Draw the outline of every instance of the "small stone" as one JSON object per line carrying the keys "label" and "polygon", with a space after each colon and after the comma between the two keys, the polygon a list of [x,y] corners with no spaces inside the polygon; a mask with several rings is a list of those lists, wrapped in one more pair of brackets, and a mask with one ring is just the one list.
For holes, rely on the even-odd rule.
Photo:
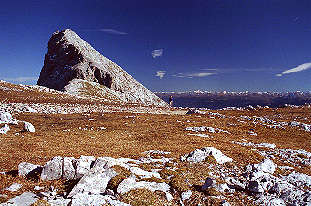
{"label": "small stone", "polygon": [[210,177],[207,177],[203,186],[202,187],[203,192],[205,190],[206,190],[214,184],[213,178],[212,180]]}
{"label": "small stone", "polygon": [[8,125],[6,124],[1,128],[0,129],[0,134],[6,134],[10,129]]}
{"label": "small stone", "polygon": [[12,185],[4,189],[7,191],[14,192],[15,192],[19,190],[22,186],[22,184],[14,183]]}
{"label": "small stone", "polygon": [[0,113],[0,123],[10,123],[13,119],[12,120],[12,115],[11,114],[7,112],[2,112],[4,113]]}
{"label": "small stone", "polygon": [[183,201],[187,200],[191,197],[192,193],[192,191],[190,190],[187,191],[182,193],[181,196],[181,200]]}
{"label": "small stone", "polygon": [[35,128],[32,124],[28,122],[24,122],[24,130],[30,132],[34,133],[35,132]]}

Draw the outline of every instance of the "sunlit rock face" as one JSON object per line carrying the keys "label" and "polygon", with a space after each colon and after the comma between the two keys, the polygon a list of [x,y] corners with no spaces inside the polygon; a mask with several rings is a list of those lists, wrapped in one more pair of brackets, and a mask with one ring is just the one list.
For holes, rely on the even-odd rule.
{"label": "sunlit rock face", "polygon": [[61,91],[66,90],[65,86],[75,79],[79,79],[97,83],[98,87],[105,87],[108,94],[110,92],[120,100],[126,103],[140,103],[150,105],[163,106],[167,106],[167,104],[151,92],[115,63],[102,55],[93,48],[90,44],[83,40],[73,31],[68,29],[62,31],[58,31],[53,34],[48,43],[48,51],[45,56],[44,65],[41,71],[37,84],[43,86]]}

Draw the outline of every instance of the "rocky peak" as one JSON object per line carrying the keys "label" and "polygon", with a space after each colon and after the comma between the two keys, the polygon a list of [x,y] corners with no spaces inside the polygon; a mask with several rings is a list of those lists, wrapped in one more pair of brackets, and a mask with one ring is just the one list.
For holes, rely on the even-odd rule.
{"label": "rocky peak", "polygon": [[159,106],[167,106],[167,104],[138,82],[118,65],[102,55],[97,51],[88,43],[82,39],[73,31],[69,29],[66,30],[54,32],[48,43],[48,51],[45,56],[44,65],[41,71],[37,84],[43,86],[61,91],[65,90],[66,86],[72,82],[72,80],[79,79],[97,83],[107,88],[107,93],[111,93],[118,98],[117,100],[129,103],[140,103]]}

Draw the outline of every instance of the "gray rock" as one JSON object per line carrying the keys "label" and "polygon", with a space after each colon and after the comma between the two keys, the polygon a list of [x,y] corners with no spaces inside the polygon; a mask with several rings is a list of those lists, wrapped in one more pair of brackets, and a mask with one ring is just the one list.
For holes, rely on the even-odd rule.
{"label": "gray rock", "polygon": [[22,186],[22,184],[17,183],[13,183],[13,184],[6,188],[5,189],[6,191],[15,192],[19,190]]}
{"label": "gray rock", "polygon": [[264,190],[259,181],[255,180],[254,181],[250,181],[248,184],[248,189],[250,192],[259,193],[263,193],[264,191]]}
{"label": "gray rock", "polygon": [[90,206],[88,205],[97,206],[107,205],[118,206],[131,206],[128,204],[124,203],[117,200],[115,200],[113,196],[105,195],[105,196],[97,194],[93,194],[79,193],[73,197],[70,205],[73,206]]}
{"label": "gray rock", "polygon": [[44,180],[53,180],[60,179],[62,176],[63,162],[63,158],[59,156],[56,156],[51,160],[46,163],[43,168],[41,175],[41,179]]}
{"label": "gray rock", "polygon": [[76,166],[76,174],[75,179],[79,179],[80,178],[90,170],[92,163],[94,163],[95,159],[95,157],[91,156],[85,156],[81,155],[79,159],[77,159]]}
{"label": "gray rock", "polygon": [[111,179],[112,178],[118,174],[112,169],[103,170],[99,170],[96,168],[92,168],[92,169],[88,171],[88,173],[83,176],[78,183],[77,183],[69,194],[68,197],[72,197],[80,193],[94,194],[98,194],[105,193],[108,183]]}
{"label": "gray rock", "polygon": [[6,124],[1,128],[0,129],[0,134],[6,134],[10,129],[8,125]]}
{"label": "gray rock", "polygon": [[76,168],[75,170],[76,164],[76,159],[72,157],[64,157],[63,164],[63,173],[62,175],[63,179],[69,180],[73,180],[75,178],[76,174]]}
{"label": "gray rock", "polygon": [[192,195],[192,191],[190,190],[187,191],[182,193],[181,194],[181,200],[184,201],[190,199],[191,195]]}
{"label": "gray rock", "polygon": [[232,160],[232,159],[223,154],[221,151],[213,147],[204,147],[206,148],[198,149],[197,149],[181,158],[182,160],[185,159],[190,162],[201,162],[205,160],[208,156],[212,155],[215,159],[218,164],[222,164],[227,162],[231,162]]}
{"label": "gray rock", "polygon": [[209,177],[207,177],[203,186],[202,187],[203,192],[205,190],[206,190],[214,185],[215,183],[213,179]]}
{"label": "gray rock", "polygon": [[40,165],[35,165],[30,163],[24,162],[23,162],[18,165],[18,174],[19,176],[28,177],[34,175],[35,175],[41,172],[42,168]]}
{"label": "gray rock", "polygon": [[12,116],[10,113],[6,112],[1,112],[0,115],[0,123],[11,123],[9,122],[13,121]]}
{"label": "gray rock", "polygon": [[36,202],[38,199],[38,198],[34,193],[28,192],[26,192],[9,200],[5,203],[0,204],[2,206],[29,206]]}
{"label": "gray rock", "polygon": [[142,85],[115,63],[105,57],[98,52],[89,44],[80,38],[76,33],[69,29],[58,31],[53,34],[48,43],[48,50],[45,56],[44,65],[41,71],[37,84],[46,87],[58,90],[63,90],[69,82],[75,79],[80,79],[98,83],[106,88],[105,92],[119,98],[120,101],[126,102],[147,104],[161,106],[168,106],[166,103]]}
{"label": "gray rock", "polygon": [[267,173],[273,174],[276,168],[276,166],[273,162],[273,161],[269,159],[265,159],[264,161],[258,164],[256,164],[255,163],[254,168],[258,170],[256,171],[261,171]]}
{"label": "gray rock", "polygon": [[32,124],[28,122],[24,122],[24,130],[30,132],[34,133],[35,132],[35,128]]}
{"label": "gray rock", "polygon": [[170,187],[169,185],[165,183],[161,183],[151,182],[141,181],[137,182],[135,176],[132,176],[122,181],[119,185],[117,189],[117,191],[119,194],[123,194],[130,191],[130,190],[137,189],[147,189],[153,192],[157,190],[160,191],[164,192],[166,195],[167,200],[170,201],[173,199],[172,195],[168,192],[170,191]]}
{"label": "gray rock", "polygon": [[287,176],[282,179],[284,179],[294,185],[298,187],[303,187],[305,186],[311,188],[311,176],[305,175],[307,174],[299,173],[298,173],[294,171],[295,172],[293,172]]}
{"label": "gray rock", "polygon": [[48,204],[51,206],[65,206],[69,205],[69,204],[71,201],[71,199],[58,198],[56,199],[52,199],[48,200]]}

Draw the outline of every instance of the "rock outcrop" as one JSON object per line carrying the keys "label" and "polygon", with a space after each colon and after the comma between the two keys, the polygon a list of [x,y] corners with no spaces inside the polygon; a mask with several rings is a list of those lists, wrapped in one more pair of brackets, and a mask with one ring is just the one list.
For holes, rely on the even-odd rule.
{"label": "rock outcrop", "polygon": [[107,90],[108,96],[111,96],[111,93],[119,98],[122,102],[129,103],[139,103],[158,106],[167,106],[167,104],[150,91],[147,89],[119,66],[96,51],[92,46],[82,39],[73,31],[68,29],[62,31],[58,31],[53,34],[48,43],[48,51],[45,56],[44,65],[41,71],[37,84],[43,86],[57,90],[64,91],[66,86],[73,80],[78,79],[98,83],[98,87],[103,85]]}

